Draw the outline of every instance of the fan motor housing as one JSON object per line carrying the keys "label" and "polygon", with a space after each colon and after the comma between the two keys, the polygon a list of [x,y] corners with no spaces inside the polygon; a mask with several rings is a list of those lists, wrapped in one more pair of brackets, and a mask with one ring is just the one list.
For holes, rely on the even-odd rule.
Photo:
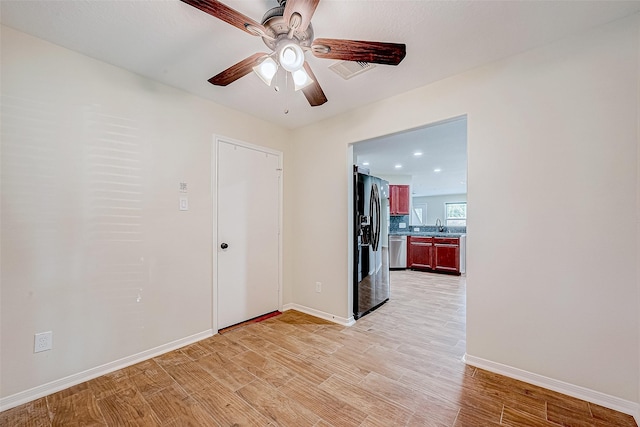
{"label": "fan motor housing", "polygon": [[[287,38],[290,30],[289,23],[285,21],[283,16],[284,12],[284,5],[273,8],[267,11],[263,17],[261,24],[265,27],[265,32],[271,39],[263,37],[263,41],[271,50],[275,50],[282,39]],[[312,26],[310,22],[305,31],[294,30],[292,40],[294,40],[302,47],[309,47],[313,41],[314,35]]]}

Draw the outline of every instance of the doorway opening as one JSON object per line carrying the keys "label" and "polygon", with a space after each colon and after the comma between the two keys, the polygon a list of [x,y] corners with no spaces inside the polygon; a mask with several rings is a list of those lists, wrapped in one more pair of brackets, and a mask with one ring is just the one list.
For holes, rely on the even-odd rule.
{"label": "doorway opening", "polygon": [[[387,232],[390,246],[394,236],[402,236],[406,245],[406,251],[395,251],[390,248],[389,253],[407,257],[403,260],[391,260],[391,296],[393,296],[393,277],[405,277],[394,273],[394,264],[401,271],[410,270],[430,276],[428,283],[434,283],[440,276],[444,282],[453,280],[453,276],[459,276],[463,287],[466,276],[467,198],[467,119],[465,115],[413,129],[360,142],[353,144],[353,163],[359,168],[367,170],[369,174],[388,182],[390,195]],[[396,201],[392,200],[394,194],[398,194]],[[354,252],[357,245],[357,240],[354,244]],[[396,186],[399,190],[394,192]]]}

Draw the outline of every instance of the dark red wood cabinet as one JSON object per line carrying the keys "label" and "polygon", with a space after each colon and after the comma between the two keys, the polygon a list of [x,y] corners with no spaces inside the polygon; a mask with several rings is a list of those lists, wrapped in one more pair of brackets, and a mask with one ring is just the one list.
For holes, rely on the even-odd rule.
{"label": "dark red wood cabinet", "polygon": [[408,236],[408,268],[429,269],[433,268],[432,260],[433,258],[433,238],[429,237],[420,237]]}
{"label": "dark red wood cabinet", "polygon": [[408,236],[408,267],[414,269],[460,274],[460,251],[459,238],[453,238],[416,236]]}
{"label": "dark red wood cabinet", "polygon": [[410,199],[410,185],[389,185],[389,193],[390,215],[409,215]]}
{"label": "dark red wood cabinet", "polygon": [[458,238],[436,238],[434,240],[434,258],[435,270],[459,273],[460,250]]}

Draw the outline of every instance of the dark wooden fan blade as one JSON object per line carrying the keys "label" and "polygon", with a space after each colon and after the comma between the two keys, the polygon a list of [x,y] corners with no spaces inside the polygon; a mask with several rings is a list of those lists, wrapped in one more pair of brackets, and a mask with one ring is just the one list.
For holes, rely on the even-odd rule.
{"label": "dark wooden fan blade", "polygon": [[315,56],[321,58],[356,61],[390,65],[397,65],[402,61],[406,54],[406,45],[393,43],[351,40],[331,39],[321,38],[315,40],[312,45],[312,51]]}
{"label": "dark wooden fan blade", "polygon": [[[216,0],[181,0],[183,2],[201,10],[238,28],[252,35],[259,35],[260,30],[264,34],[264,27],[257,22],[237,11]],[[258,32],[251,31],[251,27],[257,28]]]}
{"label": "dark wooden fan blade", "polygon": [[304,63],[304,68],[307,73],[312,80],[313,78],[313,83],[306,87],[302,89],[305,96],[309,103],[312,107],[319,106],[327,102],[327,99],[314,74],[311,68],[307,62]]}
{"label": "dark wooden fan blade", "polygon": [[249,57],[232,66],[213,77],[208,80],[212,84],[220,86],[226,86],[251,72],[253,67],[260,63],[261,59],[269,55],[266,53],[257,53]]}
{"label": "dark wooden fan blade", "polygon": [[305,31],[309,24],[316,8],[320,0],[287,0],[283,16],[286,23],[291,23],[291,16],[295,13],[299,14],[301,18],[301,21],[297,28],[301,31]]}

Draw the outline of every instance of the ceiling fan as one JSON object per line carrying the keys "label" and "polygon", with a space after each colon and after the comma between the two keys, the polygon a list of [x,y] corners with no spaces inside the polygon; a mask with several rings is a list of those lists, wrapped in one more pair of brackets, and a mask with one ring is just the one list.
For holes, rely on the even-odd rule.
{"label": "ceiling fan", "polygon": [[398,65],[406,55],[406,44],[322,38],[315,39],[312,26],[310,21],[320,0],[278,0],[280,5],[267,11],[259,23],[216,0],[180,0],[252,35],[260,37],[272,53],[256,53],[221,72],[208,81],[214,85],[225,86],[254,71],[269,86],[279,67],[291,74],[295,90],[301,90],[311,106],[319,106],[328,101],[304,56],[309,51],[318,58],[363,62],[390,65]]}

